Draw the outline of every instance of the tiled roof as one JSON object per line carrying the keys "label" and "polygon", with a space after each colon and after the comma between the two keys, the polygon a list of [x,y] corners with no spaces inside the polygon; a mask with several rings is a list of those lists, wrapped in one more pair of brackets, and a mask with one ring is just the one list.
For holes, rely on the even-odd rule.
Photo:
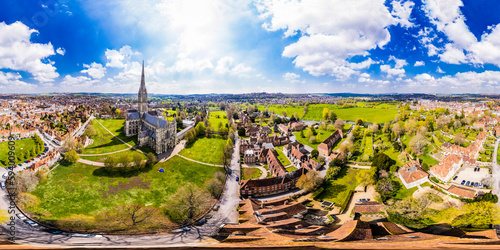
{"label": "tiled roof", "polygon": [[445,157],[442,161],[435,165],[431,167],[430,172],[440,178],[445,178],[449,173],[449,172],[453,170],[453,165],[462,163],[461,162],[461,157],[458,156],[453,154],[450,154]]}
{"label": "tiled roof", "polygon": [[475,197],[476,192],[473,190],[467,189],[453,185],[447,190],[448,192],[461,197],[472,199]]}
{"label": "tiled roof", "polygon": [[408,184],[419,180],[429,176],[429,174],[422,169],[418,160],[414,160],[403,166],[398,170],[398,172],[402,179]]}
{"label": "tiled roof", "polygon": [[354,206],[353,211],[355,213],[377,213],[382,212],[382,208],[384,207],[384,203],[372,202],[368,201],[370,202],[364,202],[358,203]]}

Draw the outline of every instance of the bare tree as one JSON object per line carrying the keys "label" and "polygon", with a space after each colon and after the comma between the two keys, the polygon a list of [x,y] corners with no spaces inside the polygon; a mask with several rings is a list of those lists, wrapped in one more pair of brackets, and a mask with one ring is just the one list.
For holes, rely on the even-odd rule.
{"label": "bare tree", "polygon": [[425,150],[428,143],[428,142],[425,137],[426,136],[421,135],[417,135],[411,139],[409,143],[409,147],[416,155],[420,155],[424,153]]}
{"label": "bare tree", "polygon": [[172,220],[177,221],[182,221],[187,222],[192,219],[202,211],[206,209],[210,206],[210,199],[211,195],[207,193],[207,192],[191,183],[189,183],[184,186],[178,189],[176,193],[170,198],[170,202],[163,204]]}
{"label": "bare tree", "polygon": [[463,145],[466,141],[465,135],[464,135],[461,133],[457,133],[454,137],[454,143],[456,144]]}
{"label": "bare tree", "polygon": [[343,129],[343,128],[345,124],[343,120],[339,118],[339,119],[336,120],[334,124],[335,129]]}

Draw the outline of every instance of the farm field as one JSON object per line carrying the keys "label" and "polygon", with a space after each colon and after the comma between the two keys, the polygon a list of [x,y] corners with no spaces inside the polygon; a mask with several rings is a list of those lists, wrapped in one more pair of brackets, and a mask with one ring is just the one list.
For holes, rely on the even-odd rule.
{"label": "farm field", "polygon": [[[190,182],[200,187],[218,171],[222,171],[222,168],[209,166],[188,161],[178,156],[174,156],[166,162],[156,164],[151,170],[133,177],[110,177],[93,175],[98,167],[78,163],[67,166],[60,166],[50,173],[46,182],[39,184],[32,194],[37,196],[40,200],[40,204],[29,212],[41,214],[42,219],[53,220],[76,214],[92,216],[99,212],[119,205],[137,203],[158,207],[169,201],[169,197],[175,193],[178,188]],[[164,173],[159,172],[159,168],[164,169]]]}
{"label": "farm field", "polygon": [[202,162],[210,164],[222,164],[223,149],[226,144],[226,140],[221,137],[214,136],[210,138],[202,137],[204,138],[199,138],[192,144],[186,145],[185,147],[179,154],[188,158]]}
{"label": "farm field", "polygon": [[380,124],[393,120],[398,112],[398,109],[389,109],[367,108],[356,107],[352,108],[347,108],[341,109],[338,105],[330,104],[310,104],[307,112],[303,119],[308,120],[321,121],[322,119],[323,109],[326,107],[334,112],[337,116],[339,118],[345,121],[354,121],[358,118],[361,118],[363,121],[371,123],[376,122]]}
{"label": "farm field", "polygon": [[227,123],[228,125],[228,121],[226,117],[226,112],[224,111],[211,111],[210,113],[209,120],[212,131],[218,131],[219,123],[223,124],[222,125],[222,126],[226,126]]}

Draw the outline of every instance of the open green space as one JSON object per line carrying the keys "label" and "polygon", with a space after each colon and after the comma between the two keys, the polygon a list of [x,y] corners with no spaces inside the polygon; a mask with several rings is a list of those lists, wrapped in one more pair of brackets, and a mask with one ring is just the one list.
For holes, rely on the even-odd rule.
{"label": "open green space", "polygon": [[[54,220],[74,214],[80,214],[92,216],[101,211],[109,209],[119,205],[138,203],[148,206],[158,207],[162,204],[169,202],[169,197],[175,193],[177,189],[190,182],[201,187],[205,181],[213,177],[214,173],[223,169],[219,167],[214,167],[196,163],[186,160],[176,155],[165,162],[156,164],[150,171],[142,173],[134,177],[110,177],[93,175],[98,167],[78,163],[67,166],[60,165],[50,173],[46,182],[39,184],[33,193],[41,200],[39,206],[29,212],[40,214],[42,219],[49,220]],[[159,169],[164,169],[163,173],[159,173]]]}
{"label": "open green space", "polygon": [[277,149],[276,150],[276,151],[278,155],[278,159],[282,164],[284,166],[290,165],[291,163],[281,150]]}
{"label": "open green space", "polygon": [[255,179],[261,176],[262,175],[262,171],[258,168],[242,168],[242,179],[244,180]]}
{"label": "open green space", "polygon": [[[28,149],[30,152],[35,145],[35,140],[32,138],[26,138],[28,139],[16,140],[14,141],[14,145],[15,149],[14,152],[18,155],[22,152],[24,155],[28,154]],[[9,161],[8,156],[9,152],[8,141],[5,141],[0,143],[0,165],[5,167],[9,167]],[[17,158],[15,164],[18,164],[24,161],[21,160],[17,161]]]}
{"label": "open green space", "polygon": [[[95,141],[93,143],[85,148],[82,153],[85,154],[93,154],[108,153],[117,151],[125,149],[129,147],[117,138],[112,135],[103,127],[95,120],[93,120],[92,124],[97,134],[91,138]],[[108,119],[104,120],[99,121],[118,137],[126,136],[118,134],[119,124],[122,123],[122,129],[124,120],[112,119]],[[129,137],[128,139],[131,144],[132,142],[134,137]],[[130,145],[136,145],[134,143]],[[123,128],[121,131],[123,132]]]}
{"label": "open green space", "polygon": [[336,206],[341,206],[349,200],[351,192],[355,189],[358,184],[356,177],[358,174],[364,171],[368,171],[370,170],[358,169],[353,169],[346,167],[341,170],[337,178],[337,179],[326,182],[323,186],[324,190],[321,194],[316,197],[316,199],[321,200],[327,200],[335,203]]}
{"label": "open green space", "polygon": [[124,141],[132,146],[136,146],[137,136],[126,137],[124,130],[125,119],[98,119],[99,122],[110,131],[115,135]]}
{"label": "open green space", "polygon": [[209,121],[212,131],[218,131],[219,124],[221,124],[225,127],[228,122],[225,111],[211,111],[209,115]]}
{"label": "open green space", "polygon": [[144,154],[132,149],[125,151],[107,155],[95,156],[80,156],[80,158],[93,161],[100,162],[104,162],[105,158],[109,156],[120,157],[123,155],[127,155],[132,159],[135,155],[139,155],[143,160],[146,160],[148,158]]}
{"label": "open green space", "polygon": [[288,167],[286,168],[287,172],[292,172],[298,169],[295,168],[297,167],[292,166],[290,167]]}
{"label": "open green space", "polygon": [[416,190],[418,190],[418,187],[415,187],[408,189],[404,186],[400,179],[394,176],[392,176],[391,179],[399,183],[400,187],[397,192],[394,198],[398,200],[401,200],[407,197],[411,197]]}
{"label": "open green space", "polygon": [[345,121],[354,121],[358,118],[361,118],[363,121],[371,123],[376,122],[380,124],[391,121],[396,117],[394,116],[398,113],[398,109],[389,109],[367,108],[356,107],[352,108],[341,108],[337,105],[333,104],[310,104],[307,112],[303,119],[306,120],[310,120],[321,121],[323,118],[323,110],[325,107],[334,112],[337,116],[339,118]]}
{"label": "open green space", "polygon": [[[306,136],[303,139],[301,136],[301,132],[293,132],[293,133],[296,137],[297,141],[305,145],[307,145],[316,150],[317,146],[330,136],[334,131],[329,131],[320,129],[316,129],[317,134],[314,136],[316,139],[314,143],[310,142],[308,137]],[[311,130],[309,126],[307,128],[303,130],[305,135],[307,135],[309,130]]]}
{"label": "open green space", "polygon": [[218,136],[214,136],[210,138],[205,137],[199,138],[192,144],[187,144],[183,150],[179,154],[188,158],[198,161],[210,164],[222,164],[223,150],[226,144],[226,140]]}
{"label": "open green space", "polygon": [[258,105],[257,108],[261,111],[265,111],[266,107],[268,108],[269,113],[274,113],[274,114],[282,116],[284,110],[286,113],[287,117],[291,117],[295,112],[301,120],[303,118],[303,114],[304,106],[300,105],[265,105],[267,106],[262,105]]}

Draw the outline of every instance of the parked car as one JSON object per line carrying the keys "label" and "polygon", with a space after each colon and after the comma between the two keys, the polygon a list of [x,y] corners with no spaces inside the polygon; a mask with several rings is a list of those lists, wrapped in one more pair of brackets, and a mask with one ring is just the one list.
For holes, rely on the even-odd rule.
{"label": "parked car", "polygon": [[177,229],[170,231],[174,233],[179,233],[184,232],[192,230],[191,229],[187,227],[184,227]]}
{"label": "parked car", "polygon": [[35,222],[31,220],[27,219],[23,221],[33,227],[37,226],[39,225]]}
{"label": "parked car", "polygon": [[2,176],[3,179],[7,179],[8,175],[8,171],[6,174],[5,172]]}
{"label": "parked car", "polygon": [[214,212],[215,211],[219,210],[220,206],[220,204],[216,204],[213,208]]}
{"label": "parked car", "polygon": [[371,199],[365,198],[361,198],[363,199],[358,199],[357,202],[366,202],[370,200]]}
{"label": "parked car", "polygon": [[481,188],[483,185],[482,183],[478,183],[480,184],[477,186]]}
{"label": "parked car", "polygon": [[5,189],[6,188],[5,183],[6,182],[1,182],[0,185],[1,189]]}
{"label": "parked car", "polygon": [[19,213],[15,215],[17,216],[17,217],[22,220],[27,219],[23,214]]}
{"label": "parked car", "polygon": [[206,223],[208,221],[205,219],[201,219],[197,221],[196,225],[200,226]]}
{"label": "parked car", "polygon": [[57,235],[63,234],[63,232],[58,230],[52,229],[47,229],[46,231],[53,234],[59,234]]}
{"label": "parked car", "polygon": [[204,217],[207,219],[209,219],[213,217],[213,215],[212,214],[208,214]]}
{"label": "parked car", "polygon": [[478,187],[479,183],[477,181],[474,186],[474,187]]}
{"label": "parked car", "polygon": [[239,177],[237,175],[236,180],[237,181],[239,181]]}
{"label": "parked car", "polygon": [[467,181],[466,184],[466,186],[469,186],[470,182],[471,181]]}
{"label": "parked car", "polygon": [[76,233],[72,233],[74,234],[70,234],[70,236],[75,237],[85,237],[89,238],[96,237],[96,235],[88,234]]}
{"label": "parked car", "polygon": [[456,176],[452,179],[455,180],[459,177],[457,176]]}
{"label": "parked car", "polygon": [[464,185],[466,181],[464,179],[461,183],[461,185]]}

